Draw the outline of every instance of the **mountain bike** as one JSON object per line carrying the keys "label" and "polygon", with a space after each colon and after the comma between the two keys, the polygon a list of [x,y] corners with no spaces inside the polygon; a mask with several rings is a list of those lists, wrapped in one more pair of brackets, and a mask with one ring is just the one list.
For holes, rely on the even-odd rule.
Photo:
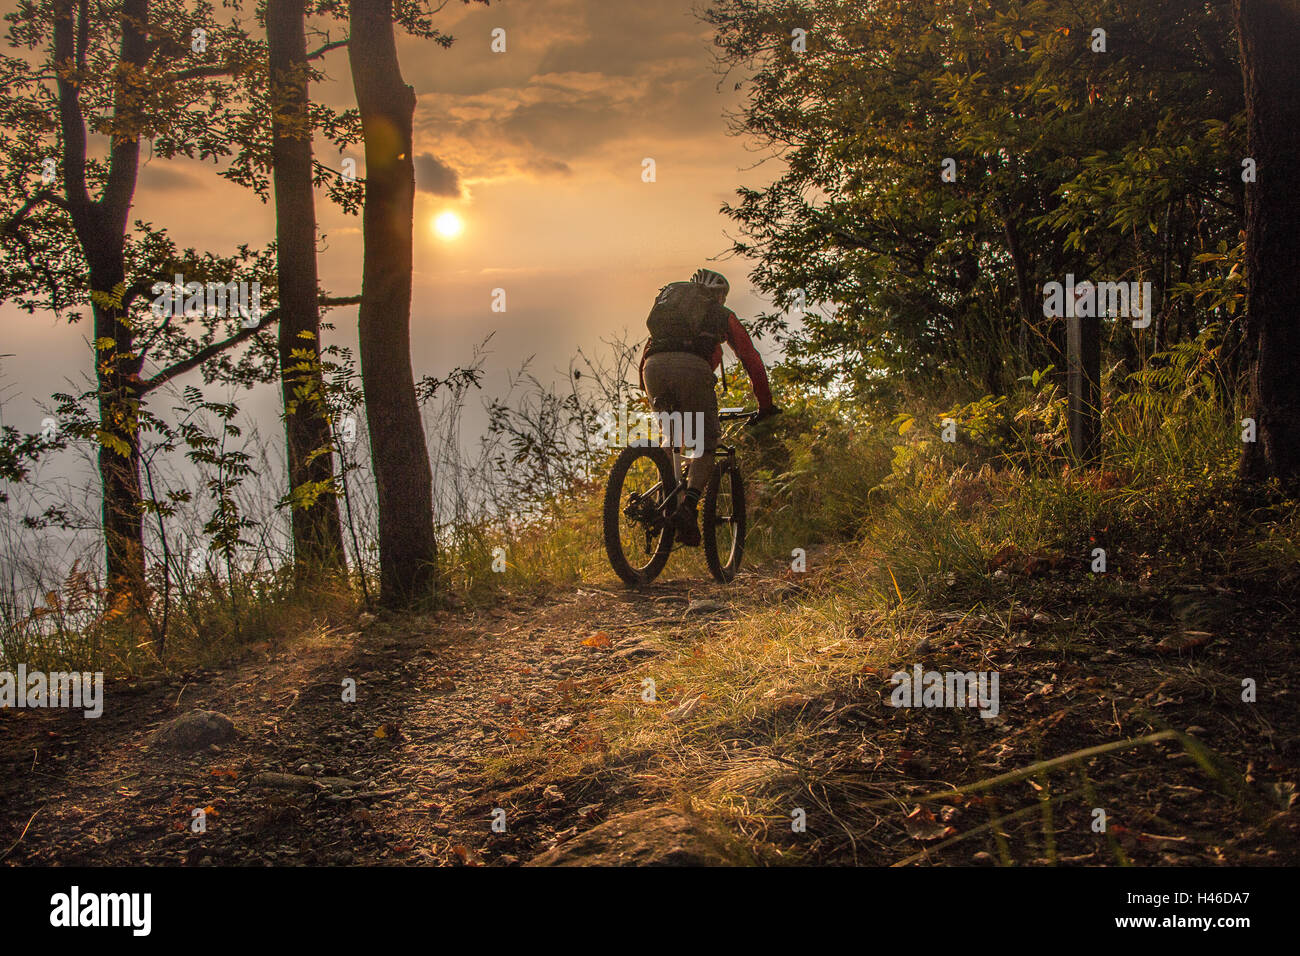
{"label": "mountain bike", "polygon": [[[613,569],[628,586],[638,587],[650,584],[663,569],[672,553],[675,533],[668,520],[685,494],[688,460],[683,459],[681,470],[675,473],[671,448],[649,444],[624,448],[614,463],[606,488],[603,513],[605,546]],[[736,426],[756,420],[757,411],[727,407],[718,413],[724,428],[723,441],[716,450],[713,469],[702,500],[701,519],[702,545],[710,573],[721,583],[730,583],[738,573],[743,553],[746,524],[744,485],[734,445],[725,444]]]}

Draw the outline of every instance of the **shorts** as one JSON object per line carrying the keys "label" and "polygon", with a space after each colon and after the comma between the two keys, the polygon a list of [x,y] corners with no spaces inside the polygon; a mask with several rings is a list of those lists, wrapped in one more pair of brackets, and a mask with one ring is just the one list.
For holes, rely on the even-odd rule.
{"label": "shorts", "polygon": [[643,378],[653,411],[658,412],[703,413],[703,451],[707,453],[715,451],[720,440],[721,433],[713,369],[709,361],[696,354],[687,352],[659,352],[648,357],[643,370]]}

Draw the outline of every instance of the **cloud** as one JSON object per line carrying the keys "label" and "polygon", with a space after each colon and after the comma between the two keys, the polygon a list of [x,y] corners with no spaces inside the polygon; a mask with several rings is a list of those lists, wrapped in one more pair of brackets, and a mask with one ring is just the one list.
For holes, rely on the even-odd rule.
{"label": "cloud", "polygon": [[[408,80],[417,89],[416,143],[452,163],[466,182],[587,173],[592,168],[623,168],[627,155],[668,157],[680,166],[709,160],[726,128],[723,113],[737,98],[721,93],[710,43],[710,30],[683,0],[639,0],[634,4],[594,0],[536,0],[526,10],[472,7],[450,28],[458,42],[450,49],[407,59],[413,65]],[[508,30],[508,53],[490,53],[489,32],[497,25]]]}
{"label": "cloud", "polygon": [[141,165],[138,176],[137,184],[139,189],[155,192],[163,192],[187,189],[196,186],[195,180],[185,172],[178,168],[175,161],[154,160]]}
{"label": "cloud", "polygon": [[526,172],[539,176],[561,176],[568,177],[573,175],[573,170],[567,162],[551,159],[543,158],[525,163],[522,168]]}
{"label": "cloud", "polygon": [[428,153],[414,156],[415,177],[417,190],[437,196],[460,197],[461,193],[460,178],[458,172],[449,164]]}

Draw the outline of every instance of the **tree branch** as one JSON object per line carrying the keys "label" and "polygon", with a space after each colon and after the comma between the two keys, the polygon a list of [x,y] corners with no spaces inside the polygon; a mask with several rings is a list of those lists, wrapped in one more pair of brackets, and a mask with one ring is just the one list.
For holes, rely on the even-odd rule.
{"label": "tree branch", "polygon": [[71,0],[60,0],[55,10],[54,23],[54,40],[60,120],[63,142],[65,190],[69,202],[83,210],[89,203],[85,173],[87,134],[80,104],[78,86],[64,76],[64,71],[73,69],[76,64],[73,14]]}
{"label": "tree branch", "polygon": [[333,41],[329,41],[323,44],[313,52],[308,54],[307,59],[308,62],[322,57],[329,52],[335,49],[347,46],[350,41],[350,37],[346,37]]}
{"label": "tree branch", "polygon": [[[114,94],[113,115],[114,130],[109,151],[109,166],[106,181],[98,204],[106,224],[117,234],[125,229],[137,181],[139,161],[139,136],[137,128],[140,110],[133,93],[127,90],[129,74],[124,73]],[[148,42],[147,37],[149,8],[147,0],[124,0],[121,14],[122,34],[120,64],[134,70],[144,70],[148,62]]]}
{"label": "tree branch", "polygon": [[[181,81],[193,79],[213,78],[236,75],[243,69],[250,67],[251,63],[232,62],[222,65],[214,65],[198,66],[170,73],[170,78],[175,81]],[[307,62],[321,58],[329,52],[348,45],[349,39],[345,37],[339,40],[328,41],[306,57]]]}
{"label": "tree branch", "polygon": [[32,210],[44,202],[48,202],[66,210],[70,209],[69,204],[60,196],[52,190],[41,190],[24,202],[20,208],[0,226],[0,232],[7,233],[12,232]]}
{"label": "tree branch", "polygon": [[[141,395],[152,391],[176,377],[194,369],[210,359],[268,329],[280,319],[280,310],[278,306],[266,313],[257,326],[244,328],[237,333],[219,342],[215,342],[199,350],[195,354],[164,369],[139,385],[136,392]],[[362,300],[358,295],[345,297],[320,297],[319,304],[323,308],[357,304]]]}
{"label": "tree branch", "polygon": [[137,386],[137,393],[143,395],[154,390],[174,378],[198,367],[208,360],[264,331],[269,330],[279,319],[281,310],[277,307],[266,313],[257,326],[246,327],[224,340],[212,343],[198,351],[193,355],[170,366],[157,373]]}

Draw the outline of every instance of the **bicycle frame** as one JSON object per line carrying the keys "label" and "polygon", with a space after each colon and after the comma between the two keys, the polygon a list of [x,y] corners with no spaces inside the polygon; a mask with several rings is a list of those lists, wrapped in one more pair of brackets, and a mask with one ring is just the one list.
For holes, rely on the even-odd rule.
{"label": "bicycle frame", "polygon": [[[656,510],[659,517],[666,519],[675,508],[678,494],[684,492],[687,483],[684,473],[687,465],[683,465],[683,474],[676,475],[676,481],[673,487],[665,496]],[[756,417],[757,412],[736,408],[719,409],[719,420],[728,426],[724,431],[724,437],[730,437],[735,423],[749,421]],[[737,452],[733,445],[719,444],[714,453],[714,468],[718,467],[719,461],[733,459]],[[662,490],[662,481],[643,493],[632,495],[628,506],[637,504],[646,498],[654,495]],[[672,448],[673,455],[677,454],[677,448]]]}

